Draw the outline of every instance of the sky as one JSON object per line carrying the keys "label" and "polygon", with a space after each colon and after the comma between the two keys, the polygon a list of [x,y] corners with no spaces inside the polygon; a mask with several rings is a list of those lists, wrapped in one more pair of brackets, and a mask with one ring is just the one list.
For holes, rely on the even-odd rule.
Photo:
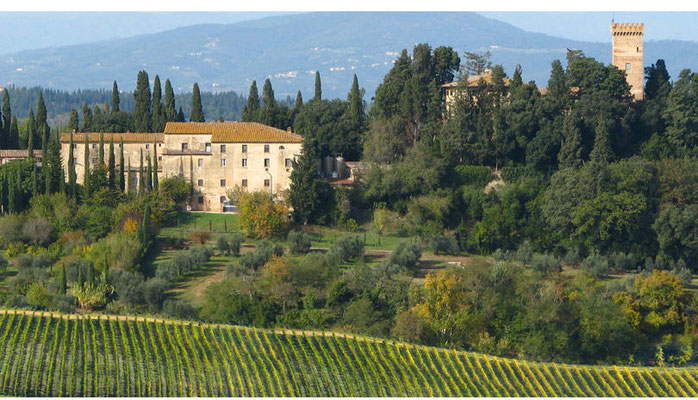
{"label": "sky", "polygon": [[[0,55],[32,49],[70,45],[158,32],[184,26],[208,23],[231,23],[289,13],[267,11],[263,12],[0,12]],[[618,22],[646,22],[645,40],[676,39],[698,41],[698,12],[484,12],[480,14],[507,22],[523,29],[576,40],[610,42],[609,25],[612,17]]]}

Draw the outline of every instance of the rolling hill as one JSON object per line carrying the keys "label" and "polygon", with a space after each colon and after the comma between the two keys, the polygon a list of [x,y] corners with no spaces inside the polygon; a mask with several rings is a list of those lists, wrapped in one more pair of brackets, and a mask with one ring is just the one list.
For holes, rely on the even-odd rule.
{"label": "rolling hill", "polygon": [[[433,46],[448,45],[460,51],[492,52],[494,63],[502,63],[510,74],[516,64],[522,64],[525,80],[535,80],[541,87],[546,85],[551,61],[564,58],[568,48],[580,49],[602,61],[610,62],[610,33],[608,43],[581,42],[525,31],[508,24],[473,13],[356,12],[352,13],[318,13],[283,15],[231,24],[211,24],[190,26],[158,33],[78,45],[27,51],[0,56],[0,85],[39,86],[63,89],[111,88],[112,80],[116,79],[123,90],[133,90],[138,70],[145,69],[153,76],[170,77],[177,91],[188,91],[196,80],[204,91],[234,90],[246,94],[251,81],[271,77],[277,97],[294,96],[297,90],[302,90],[306,98],[311,96],[315,70],[320,70],[323,80],[323,95],[327,97],[344,97],[349,89],[353,73],[357,74],[369,98],[402,48],[411,49],[416,43],[427,42]],[[698,42],[672,41],[649,41],[645,47],[645,65],[664,57],[674,78],[682,68],[698,69]]]}
{"label": "rolling hill", "polygon": [[380,397],[385,396],[456,397],[512,397],[583,396],[587,397],[698,396],[696,368],[641,368],[621,366],[584,366],[530,362],[407,344],[379,339],[321,333],[269,331],[243,327],[124,317],[102,317],[3,311],[0,316],[0,394],[14,396],[152,396],[203,397],[226,396]]}

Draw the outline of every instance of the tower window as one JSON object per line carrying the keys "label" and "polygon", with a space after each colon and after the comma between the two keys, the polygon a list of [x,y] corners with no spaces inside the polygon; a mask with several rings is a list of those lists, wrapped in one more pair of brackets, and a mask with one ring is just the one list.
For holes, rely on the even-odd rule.
{"label": "tower window", "polygon": [[242,187],[247,187],[248,185],[248,180],[246,179],[242,179]]}
{"label": "tower window", "polygon": [[203,179],[198,179],[197,183],[199,187],[200,186],[204,186],[204,182]]}
{"label": "tower window", "polygon": [[245,153],[247,152],[247,145],[242,145],[242,152]]}
{"label": "tower window", "polygon": [[203,159],[201,158],[197,160],[197,166],[199,167],[203,167]]}
{"label": "tower window", "polygon": [[226,166],[226,160],[227,159],[223,158],[221,160],[221,166],[224,167]]}
{"label": "tower window", "polygon": [[266,158],[264,160],[264,167],[269,167],[270,165],[270,159]]}
{"label": "tower window", "polygon": [[226,185],[226,181],[225,179],[221,179],[220,181],[220,185],[221,187],[225,187]]}
{"label": "tower window", "polygon": [[264,151],[265,153],[269,153],[270,149],[270,147],[267,143],[265,146],[264,144]]}
{"label": "tower window", "polygon": [[264,182],[264,187],[269,187],[270,185],[270,181],[269,179],[265,179]]}
{"label": "tower window", "polygon": [[636,52],[640,53],[639,52],[639,47],[636,47]]}
{"label": "tower window", "polygon": [[630,63],[626,63],[625,65],[625,69],[628,70],[632,69],[631,68],[631,64]]}
{"label": "tower window", "polygon": [[207,152],[211,152],[211,143],[205,143],[205,151]]}
{"label": "tower window", "polygon": [[220,151],[221,153],[225,153],[226,151],[226,145],[220,145]]}

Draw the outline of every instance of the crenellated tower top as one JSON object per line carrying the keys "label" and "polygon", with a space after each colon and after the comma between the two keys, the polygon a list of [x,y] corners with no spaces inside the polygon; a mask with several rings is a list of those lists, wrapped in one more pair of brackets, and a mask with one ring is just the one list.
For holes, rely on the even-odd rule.
{"label": "crenellated tower top", "polygon": [[615,22],[611,24],[611,32],[613,36],[644,36],[644,23],[615,23]]}

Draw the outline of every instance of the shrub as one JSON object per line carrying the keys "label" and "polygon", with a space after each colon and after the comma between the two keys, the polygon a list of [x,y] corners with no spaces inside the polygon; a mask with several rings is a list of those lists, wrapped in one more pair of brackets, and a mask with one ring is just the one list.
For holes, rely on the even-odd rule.
{"label": "shrub", "polygon": [[240,225],[247,235],[256,238],[266,239],[273,238],[281,238],[285,237],[288,230],[288,210],[284,204],[280,202],[276,202],[268,193],[257,191],[256,192],[243,194],[240,200],[240,212],[239,217]]}
{"label": "shrub", "polygon": [[[691,283],[693,275],[692,274],[691,270],[686,267],[684,262],[683,266],[679,265],[678,265],[671,270],[671,273],[677,276],[681,281],[684,285],[688,285]],[[678,260],[681,261],[683,260]]]}
{"label": "shrub", "polygon": [[283,246],[279,244],[274,244],[268,241],[261,241],[258,245],[255,251],[244,254],[240,259],[240,265],[248,269],[255,270],[259,269],[271,259],[271,257],[275,255],[279,257],[283,255]]}
{"label": "shrub", "polygon": [[123,269],[129,271],[136,271],[140,269],[139,262],[143,253],[143,244],[135,236],[120,232],[116,232],[102,238],[92,245],[86,253],[86,258],[92,261],[98,268],[102,268],[106,256],[111,268]]}
{"label": "shrub", "polygon": [[75,312],[76,308],[76,301],[75,297],[68,295],[54,295],[52,300],[51,307],[52,308],[59,311],[63,313],[71,313]]}
{"label": "shrub", "polygon": [[228,242],[232,253],[235,257],[240,255],[240,250],[241,246],[245,239],[241,232],[234,232],[230,237]]}
{"label": "shrub", "polygon": [[23,239],[22,230],[26,220],[25,214],[15,214],[13,215],[7,215],[0,218],[0,248],[6,249],[10,244],[18,242]]}
{"label": "shrub", "polygon": [[42,283],[37,282],[31,285],[27,291],[26,296],[27,303],[31,305],[42,309],[47,308],[51,305],[52,299],[51,295],[46,288]]}
{"label": "shrub", "polygon": [[422,248],[419,244],[408,241],[402,241],[391,254],[388,260],[389,263],[403,267],[411,270],[415,270],[422,254]]}
{"label": "shrub", "polygon": [[553,272],[562,272],[562,267],[558,259],[554,255],[546,253],[547,254],[535,254],[532,258],[530,263],[532,268],[543,275],[546,275]]}
{"label": "shrub", "polygon": [[191,190],[191,186],[189,182],[183,178],[179,177],[171,177],[169,178],[165,178],[159,181],[159,190],[162,195],[171,199],[176,204],[183,204]]}
{"label": "shrub", "polygon": [[493,254],[493,258],[497,261],[512,261],[514,257],[513,256],[510,251],[509,251],[505,249],[497,248]]}
{"label": "shrub", "polygon": [[607,259],[601,255],[596,252],[592,252],[582,263],[582,268],[591,274],[596,277],[603,277],[608,275],[609,271],[609,264]]}
{"label": "shrub", "polygon": [[516,252],[514,258],[515,260],[524,264],[530,263],[533,257],[533,248],[529,240],[525,240],[519,247]]}
{"label": "shrub", "polygon": [[638,269],[638,265],[636,257],[631,253],[626,254],[622,252],[617,252],[619,253],[614,253],[609,256],[609,264],[613,267],[625,271],[633,271]]}
{"label": "shrub", "polygon": [[288,235],[289,247],[292,254],[302,254],[306,253],[310,251],[311,244],[311,240],[310,236],[306,233],[301,231],[291,231]]}
{"label": "shrub", "polygon": [[217,240],[217,248],[221,254],[231,255],[230,254],[230,249],[231,251],[230,245],[228,241],[225,236],[220,236]]}
{"label": "shrub", "polygon": [[204,245],[196,248],[176,252],[170,260],[160,263],[157,267],[155,276],[170,282],[175,280],[182,275],[189,273],[202,267],[210,258],[212,254],[212,250]]}
{"label": "shrub", "polygon": [[211,234],[212,233],[208,232],[198,231],[200,232],[193,232],[191,235],[192,240],[196,241],[203,245],[211,238]]}
{"label": "shrub", "polygon": [[577,247],[573,247],[575,248],[568,249],[563,259],[564,262],[569,265],[577,265],[582,261],[582,257],[580,249]]}
{"label": "shrub", "polygon": [[357,232],[359,228],[358,225],[358,223],[352,218],[348,218],[344,224],[346,229],[351,232]]}
{"label": "shrub", "polygon": [[108,295],[111,291],[111,289],[104,281],[97,284],[87,284],[82,287],[75,287],[71,289],[73,294],[77,300],[80,308],[87,310],[98,310],[104,308],[108,301]]}
{"label": "shrub", "polygon": [[143,304],[143,291],[144,279],[141,273],[135,272],[131,272],[119,269],[112,269],[109,270],[108,277],[108,281],[113,287],[120,301],[128,305]]}
{"label": "shrub", "polygon": [[45,219],[34,218],[26,221],[22,229],[22,234],[25,240],[34,245],[45,246],[52,242],[54,230],[52,225]]}
{"label": "shrub", "polygon": [[180,319],[195,319],[197,316],[197,310],[184,300],[174,299],[168,299],[163,302],[162,308],[162,313],[170,317]]}
{"label": "shrub", "polygon": [[4,274],[6,271],[9,263],[5,257],[0,254],[0,274]]}
{"label": "shrub", "polygon": [[338,239],[329,250],[330,255],[340,262],[347,262],[363,256],[364,250],[364,243],[360,236],[345,236]]}
{"label": "shrub", "polygon": [[483,189],[494,177],[488,167],[484,166],[465,165],[461,165],[454,168],[454,172],[453,176],[456,186],[473,185]]}
{"label": "shrub", "polygon": [[457,239],[453,236],[434,236],[429,239],[428,243],[434,254],[456,254],[460,251]]}
{"label": "shrub", "polygon": [[165,280],[161,278],[157,278],[148,279],[145,283],[143,289],[144,299],[151,309],[156,310],[160,310],[166,297],[166,293],[169,289],[169,283]]}

